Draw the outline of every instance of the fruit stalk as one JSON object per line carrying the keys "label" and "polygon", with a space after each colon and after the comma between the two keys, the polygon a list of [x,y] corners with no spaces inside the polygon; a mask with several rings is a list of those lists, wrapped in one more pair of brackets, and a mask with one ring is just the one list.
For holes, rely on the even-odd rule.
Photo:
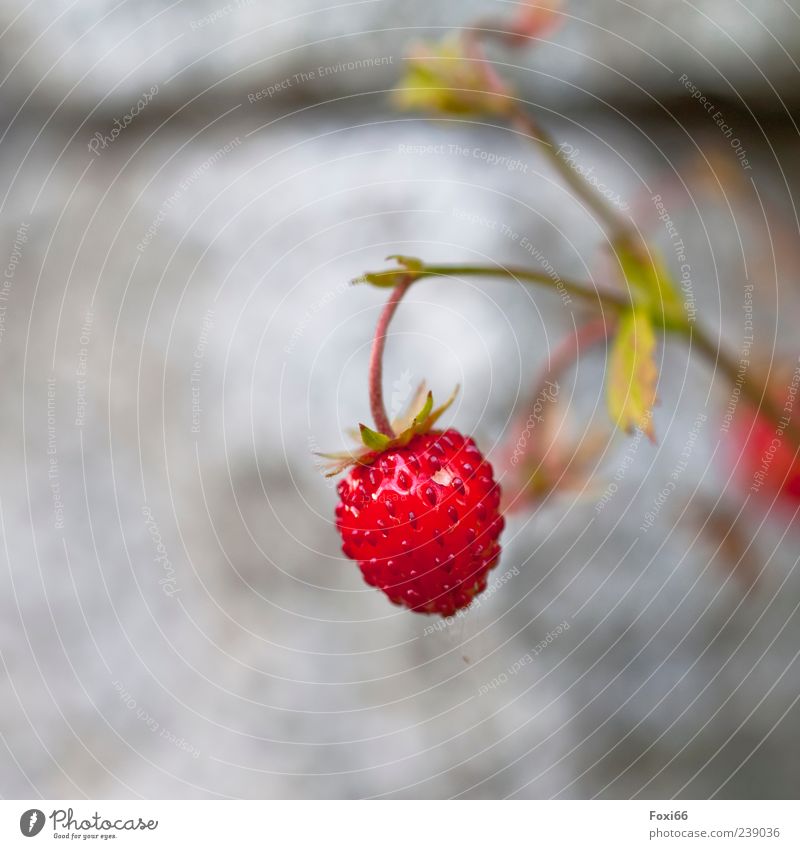
{"label": "fruit stalk", "polygon": [[413,281],[413,277],[407,276],[392,290],[389,299],[384,307],[377,324],[371,350],[369,366],[369,395],[371,412],[377,431],[392,438],[396,436],[386,411],[383,395],[382,380],[382,367],[385,344],[389,325],[400,301]]}

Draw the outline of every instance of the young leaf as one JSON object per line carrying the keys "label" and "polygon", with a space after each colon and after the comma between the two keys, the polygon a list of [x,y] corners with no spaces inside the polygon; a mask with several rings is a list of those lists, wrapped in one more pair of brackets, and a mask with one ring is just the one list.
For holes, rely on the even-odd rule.
{"label": "young leaf", "polygon": [[396,260],[398,264],[413,272],[420,272],[424,267],[423,261],[416,257],[398,254],[386,256],[386,260]]}
{"label": "young leaf", "polygon": [[409,59],[406,72],[394,92],[395,105],[399,108],[462,116],[508,115],[512,107],[512,93],[498,78],[477,46],[459,37],[450,36],[437,44],[420,45]]}
{"label": "young leaf", "polygon": [[402,268],[375,272],[366,272],[360,277],[352,281],[356,284],[367,283],[380,288],[393,288],[405,281],[413,281],[419,278],[424,268],[424,263],[418,258],[400,255],[387,256],[387,260],[395,259]]}
{"label": "young leaf", "polygon": [[645,311],[630,310],[621,319],[611,354],[607,390],[607,403],[612,420],[622,429],[630,434],[638,428],[654,442],[652,410],[656,400],[657,369],[654,357],[655,345],[655,336],[651,320]]}
{"label": "young leaf", "polygon": [[618,260],[622,268],[624,278],[630,287],[636,301],[641,305],[647,306],[651,315],[659,316],[662,312],[667,323],[683,321],[683,302],[668,270],[660,254],[652,248],[636,250],[626,239],[617,239],[613,246]]}

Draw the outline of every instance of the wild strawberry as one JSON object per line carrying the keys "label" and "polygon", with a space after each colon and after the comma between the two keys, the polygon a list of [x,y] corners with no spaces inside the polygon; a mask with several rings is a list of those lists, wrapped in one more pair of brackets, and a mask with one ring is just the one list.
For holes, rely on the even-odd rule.
{"label": "wild strawberry", "polygon": [[418,275],[423,263],[414,257],[395,256],[403,271],[385,276],[366,274],[363,279],[380,287],[389,286],[393,291],[378,321],[370,357],[369,381],[371,410],[378,431],[360,424],[361,447],[351,451],[322,455],[329,459],[329,476],[354,467],[338,487],[340,502],[336,508],[336,524],[347,556],[356,560],[367,583],[382,590],[393,602],[419,612],[449,615],[468,606],[474,597],[486,588],[488,571],[496,565],[500,554],[499,536],[505,523],[499,511],[501,493],[490,466],[473,441],[454,430],[434,430],[434,425],[454,400],[455,392],[445,404],[434,410],[432,395],[422,383],[403,416],[389,422],[381,391],[383,349],[390,320],[401,298]]}
{"label": "wild strawberry", "polygon": [[357,561],[367,583],[382,590],[396,604],[404,605],[417,612],[436,613],[447,616],[469,605],[474,596],[486,588],[488,571],[497,564],[500,553],[498,538],[505,522],[499,512],[500,492],[491,468],[471,438],[452,429],[416,434],[404,445],[391,446],[372,455],[368,465],[356,465],[338,487],[341,500],[336,509],[336,523],[343,540],[343,552]]}
{"label": "wild strawberry", "polygon": [[778,435],[775,424],[763,414],[755,412],[749,407],[736,418],[732,429],[733,443],[730,459],[736,463],[738,478],[755,494],[764,495],[794,509],[800,501],[800,457],[796,456],[794,445],[787,434]]}

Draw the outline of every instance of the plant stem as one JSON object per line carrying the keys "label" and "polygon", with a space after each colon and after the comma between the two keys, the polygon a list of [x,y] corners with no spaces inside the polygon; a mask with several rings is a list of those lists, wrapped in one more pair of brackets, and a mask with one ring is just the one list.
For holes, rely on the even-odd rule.
{"label": "plant stem", "polygon": [[535,396],[542,392],[546,382],[551,378],[556,378],[576,362],[582,351],[609,339],[616,328],[616,322],[602,317],[596,317],[577,327],[574,332],[562,340],[554,349],[550,355],[547,367],[542,370],[535,388]]}
{"label": "plant stem", "polygon": [[[550,353],[547,364],[541,368],[529,397],[536,400],[547,395],[548,385],[554,381],[558,386],[558,379],[565,371],[576,363],[581,353],[592,347],[610,339],[616,328],[616,317],[597,316],[576,327],[574,332],[563,338]],[[544,459],[544,455],[549,449],[549,444],[539,444],[532,440],[532,444],[537,450],[536,460],[540,462]],[[506,456],[516,457],[517,464],[525,452],[517,446],[510,446]],[[520,419],[519,432],[526,429],[526,420],[522,415]],[[541,421],[545,420],[543,413]]]}
{"label": "plant stem", "polygon": [[544,128],[520,108],[515,108],[511,118],[512,125],[524,134],[540,144],[548,159],[575,194],[586,203],[610,231],[610,235],[613,240],[624,235],[629,237],[635,244],[637,235],[631,224],[626,220],[597,192],[588,183],[559,153],[559,146]]}
{"label": "plant stem", "polygon": [[382,364],[386,338],[389,325],[400,301],[413,281],[412,277],[407,277],[392,290],[389,299],[384,307],[377,324],[371,350],[369,366],[369,394],[371,413],[377,430],[382,433],[392,438],[396,436],[386,412],[383,396],[382,381]]}
{"label": "plant stem", "polygon": [[[388,327],[400,301],[414,280],[423,277],[493,276],[540,284],[552,289],[560,288],[571,294],[609,309],[615,314],[632,307],[634,303],[627,294],[593,288],[585,284],[520,267],[443,264],[429,264],[415,270],[394,287],[379,319],[372,346],[369,368],[369,390],[371,411],[377,430],[391,437],[395,435],[384,406],[382,386],[382,361]],[[755,408],[769,418],[778,430],[785,432],[796,446],[800,446],[800,428],[793,422],[786,422],[783,411],[768,392],[767,382],[752,378],[749,370],[740,369],[740,364],[715,343],[700,326],[684,321],[661,325],[663,332],[677,334],[699,349],[727,378],[733,386],[739,386],[741,392]],[[598,324],[587,331],[587,336],[599,338],[601,323],[608,330],[609,325],[606,318],[597,318]],[[588,341],[586,336],[569,342]]]}
{"label": "plant stem", "polygon": [[[553,165],[567,184],[597,215],[609,229],[612,241],[626,239],[629,248],[636,250],[642,241],[638,231],[573,169],[569,165],[559,153],[554,140],[538,123],[519,107],[515,107],[511,120],[513,125],[539,143]],[[741,370],[738,362],[733,359],[700,328],[683,321],[670,324],[664,323],[663,330],[678,333],[689,338],[730,381],[733,386],[739,385],[742,394],[780,430],[786,432],[796,446],[800,446],[800,429],[793,423],[784,421],[783,411],[770,395],[766,381],[753,380],[749,370]],[[575,284],[585,296],[587,290],[579,284]]]}
{"label": "plant stem", "polygon": [[593,288],[586,284],[564,279],[559,276],[552,277],[546,274],[521,267],[444,264],[426,264],[419,270],[414,272],[415,276],[497,276],[545,285],[552,289],[560,288],[571,294],[589,301],[599,302],[604,306],[616,311],[624,310],[632,306],[633,302],[626,294]]}
{"label": "plant stem", "polygon": [[[796,446],[800,446],[800,430],[795,423],[785,424],[783,411],[769,394],[764,381],[753,378],[748,370],[742,371],[738,363],[712,341],[703,329],[696,325],[683,322],[661,323],[658,316],[652,316],[656,326],[660,326],[664,333],[673,333],[682,337],[696,346],[728,379],[733,386],[738,385],[742,393],[754,407],[770,419],[777,429],[783,430],[791,439]],[[589,284],[580,283],[558,277],[554,279],[546,274],[520,267],[460,265],[454,264],[433,264],[425,266],[414,274],[425,276],[500,276],[555,288],[560,284],[564,290],[587,301],[598,302],[616,313],[632,307],[634,303],[628,295],[604,289],[590,288]]]}
{"label": "plant stem", "polygon": [[[540,370],[531,392],[528,409],[521,412],[517,418],[517,426],[509,431],[513,435],[506,443],[501,455],[508,482],[516,490],[510,498],[508,488],[504,488],[505,504],[509,510],[526,501],[528,497],[538,497],[565,484],[570,486],[569,468],[575,463],[579,477],[586,457],[594,457],[593,446],[608,438],[601,431],[585,432],[578,444],[568,449],[569,457],[565,458],[565,440],[559,438],[560,426],[553,422],[559,391],[559,378],[578,362],[581,353],[611,338],[616,327],[616,317],[599,316],[589,319],[560,341],[550,353],[546,364]],[[536,417],[536,408],[541,405],[541,412]],[[552,402],[545,409],[543,400]]]}
{"label": "plant stem", "polygon": [[[399,301],[412,279],[424,276],[499,276],[540,284],[559,289],[617,312],[636,306],[630,294],[592,288],[588,285],[551,276],[528,269],[513,267],[454,265],[426,265],[413,271],[413,277],[407,278],[395,288],[379,324],[370,367],[370,394],[375,422],[382,431],[392,434],[384,409],[380,384],[383,341],[379,336],[383,333]],[[586,181],[560,153],[554,138],[512,97],[507,119],[514,128],[540,145],[548,159],[572,192],[592,210],[605,227],[612,247],[624,245],[645,263],[649,261],[649,253],[637,227]],[[788,434],[796,446],[800,446],[800,429],[789,421],[771,396],[767,382],[756,380],[699,328],[689,323],[682,312],[651,317],[664,333],[676,333],[698,347],[726,376],[758,410],[770,418],[778,430]],[[464,32],[470,59],[482,63],[489,87],[496,95],[509,95],[481,48],[480,40],[497,33],[479,26]]]}
{"label": "plant stem", "polygon": [[719,345],[712,341],[703,329],[693,325],[688,325],[684,333],[692,345],[696,345],[716,367],[726,376],[733,386],[739,386],[741,393],[753,406],[757,412],[762,413],[771,420],[777,430],[785,432],[790,438],[796,447],[800,447],[800,430],[794,422],[788,421],[784,412],[770,393],[768,381],[753,378],[749,368],[743,368],[739,362],[735,360]]}
{"label": "plant stem", "polygon": [[[560,148],[550,134],[531,116],[525,110],[515,98],[510,98],[508,118],[512,126],[526,136],[540,144],[548,159],[577,197],[581,198],[607,227],[612,241],[616,238],[627,237],[633,246],[639,241],[635,227],[578,173],[559,153]],[[490,86],[497,90],[497,94],[507,95],[504,85],[495,72],[480,44],[481,40],[498,34],[491,29],[484,29],[479,26],[465,31],[464,35],[469,49],[474,54],[471,58],[483,64],[485,74]]]}

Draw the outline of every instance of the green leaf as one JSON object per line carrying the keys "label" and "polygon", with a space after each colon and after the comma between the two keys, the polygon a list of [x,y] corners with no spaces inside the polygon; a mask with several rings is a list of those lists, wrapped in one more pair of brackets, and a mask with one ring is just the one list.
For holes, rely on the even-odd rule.
{"label": "green leaf", "polygon": [[650,317],[646,312],[639,310],[629,310],[621,319],[611,354],[607,387],[607,403],[612,420],[622,429],[630,434],[637,428],[654,441],[652,409],[656,401],[656,388],[658,373],[654,357],[655,345],[655,335]]}
{"label": "green leaf", "polygon": [[359,424],[360,433],[362,441],[366,447],[374,451],[381,451],[385,449],[391,441],[391,437],[373,430],[363,424]]}
{"label": "green leaf", "polygon": [[400,284],[407,276],[406,272],[394,270],[376,272],[367,272],[352,281],[355,285],[364,283],[372,285],[379,288],[393,288]]}
{"label": "green leaf", "polygon": [[387,256],[385,260],[396,260],[400,265],[413,272],[421,271],[424,267],[423,261],[416,257],[407,256],[405,255],[396,254]]}
{"label": "green leaf", "polygon": [[508,115],[513,107],[513,96],[509,88],[503,84],[492,70],[488,62],[473,44],[458,36],[449,36],[438,43],[419,45],[407,62],[407,70],[393,93],[394,104],[400,109],[425,111],[443,114],[463,116]]}
{"label": "green leaf", "polygon": [[651,315],[655,317],[663,315],[667,324],[682,323],[684,318],[683,302],[663,259],[659,253],[649,246],[638,249],[634,248],[627,239],[620,238],[614,242],[613,247],[622,268],[624,277],[631,289],[637,304],[647,307]]}

